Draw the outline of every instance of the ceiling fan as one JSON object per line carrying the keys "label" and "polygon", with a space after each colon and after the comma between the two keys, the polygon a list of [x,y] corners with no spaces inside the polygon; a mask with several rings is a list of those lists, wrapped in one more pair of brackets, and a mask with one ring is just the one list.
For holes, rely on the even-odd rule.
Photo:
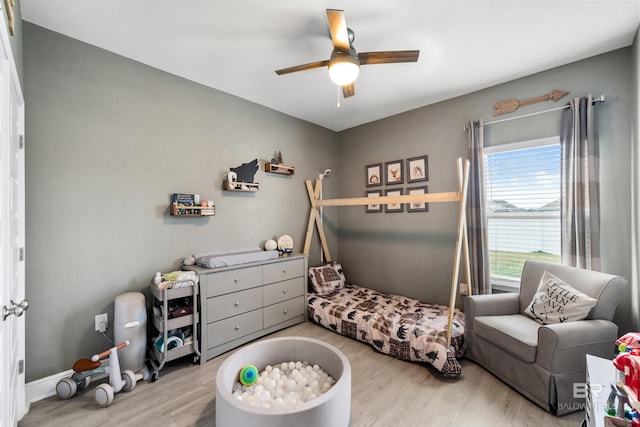
{"label": "ceiling fan", "polygon": [[280,75],[327,66],[331,80],[342,88],[343,96],[347,98],[355,94],[354,82],[359,75],[359,65],[410,62],[417,62],[420,50],[365,52],[358,53],[352,45],[356,34],[347,26],[343,10],[327,9],[326,12],[330,30],[331,38],[334,48],[329,59],[277,70],[276,74]]}

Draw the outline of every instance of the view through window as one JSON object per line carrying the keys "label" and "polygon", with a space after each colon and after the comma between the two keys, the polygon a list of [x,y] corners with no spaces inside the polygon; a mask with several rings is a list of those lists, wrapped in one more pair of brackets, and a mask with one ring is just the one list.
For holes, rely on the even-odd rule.
{"label": "view through window", "polygon": [[488,225],[488,238],[492,284],[498,288],[502,285],[513,286],[518,285],[524,263],[529,259],[560,263],[561,246],[560,237],[560,146],[558,137],[548,138],[484,148],[485,189]]}

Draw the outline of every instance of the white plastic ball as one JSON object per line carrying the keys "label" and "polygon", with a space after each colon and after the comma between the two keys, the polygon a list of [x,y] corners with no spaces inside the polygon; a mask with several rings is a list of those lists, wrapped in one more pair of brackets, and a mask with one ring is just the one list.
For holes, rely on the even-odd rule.
{"label": "white plastic ball", "polygon": [[265,250],[269,251],[278,249],[277,248],[277,242],[274,240],[267,240],[264,245]]}

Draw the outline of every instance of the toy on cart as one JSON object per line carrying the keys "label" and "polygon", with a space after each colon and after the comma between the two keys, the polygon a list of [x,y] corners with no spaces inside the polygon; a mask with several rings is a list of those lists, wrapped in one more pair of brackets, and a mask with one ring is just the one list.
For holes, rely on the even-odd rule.
{"label": "toy on cart", "polygon": [[[135,387],[137,380],[135,373],[130,370],[126,370],[121,373],[118,356],[118,351],[131,343],[127,340],[118,345],[103,352],[92,356],[92,359],[81,359],[75,362],[73,366],[74,374],[68,378],[64,378],[57,383],[56,388],[56,392],[59,398],[65,400],[69,399],[75,395],[77,391],[83,391],[90,383],[91,377],[95,375],[108,374],[110,382],[99,384],[96,388],[94,396],[95,403],[101,407],[106,407],[110,405],[114,399],[114,395],[121,391],[130,391]],[[107,356],[109,357],[108,363],[104,360]]]}

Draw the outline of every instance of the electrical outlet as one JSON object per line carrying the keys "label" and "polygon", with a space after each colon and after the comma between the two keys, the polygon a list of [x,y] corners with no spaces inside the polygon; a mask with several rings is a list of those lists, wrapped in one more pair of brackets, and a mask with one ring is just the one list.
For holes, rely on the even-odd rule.
{"label": "electrical outlet", "polygon": [[104,332],[107,330],[108,326],[108,314],[106,313],[101,313],[103,314],[96,315],[95,318],[95,331],[100,332]]}

